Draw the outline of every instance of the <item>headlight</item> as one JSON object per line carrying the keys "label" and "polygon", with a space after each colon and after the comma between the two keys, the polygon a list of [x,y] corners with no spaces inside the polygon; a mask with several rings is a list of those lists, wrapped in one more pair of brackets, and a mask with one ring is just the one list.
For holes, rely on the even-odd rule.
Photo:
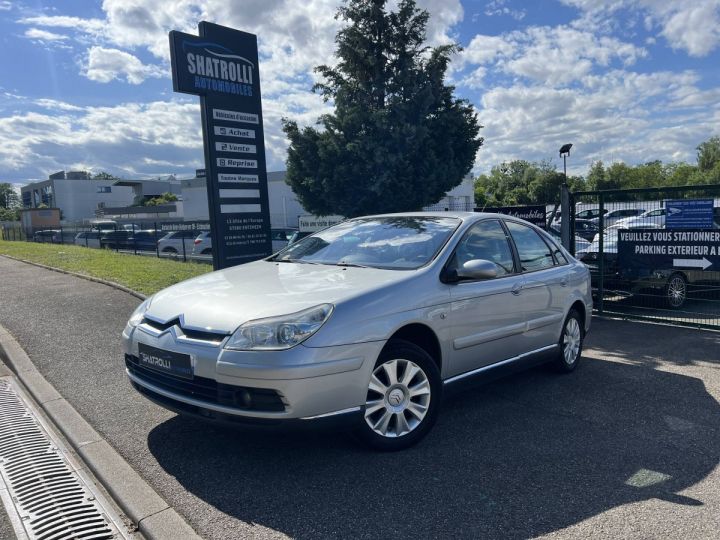
{"label": "headlight", "polygon": [[288,349],[302,342],[318,331],[331,314],[333,309],[332,304],[323,304],[293,314],[249,321],[240,326],[234,333],[225,346],[226,349],[247,351],[252,350],[281,350]]}
{"label": "headlight", "polygon": [[145,313],[148,309],[151,302],[152,297],[149,297],[141,303],[136,309],[131,316],[128,322],[129,326],[135,327],[141,322]]}

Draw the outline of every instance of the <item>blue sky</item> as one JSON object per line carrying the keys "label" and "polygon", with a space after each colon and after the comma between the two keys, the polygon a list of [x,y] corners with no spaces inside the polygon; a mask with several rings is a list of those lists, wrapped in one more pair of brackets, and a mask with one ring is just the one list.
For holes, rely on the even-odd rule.
{"label": "blue sky", "polygon": [[[329,107],[309,91],[314,81],[313,66],[332,60],[338,0],[196,0],[14,1],[0,0],[0,180],[22,184],[61,169],[103,170],[128,178],[174,174],[184,178],[203,165],[198,98],[173,93],[169,70],[168,30],[175,29],[196,33],[198,20],[210,20],[259,35],[268,169],[284,169],[286,145],[279,123],[284,115],[310,125]],[[652,160],[695,162],[695,146],[720,132],[720,0],[671,1],[655,0],[417,0],[431,15],[428,37],[433,44],[455,41],[465,49],[454,60],[449,75],[458,96],[468,99],[477,110],[486,142],[477,155],[474,174],[486,172],[494,165],[510,159],[549,160],[560,166],[556,150],[567,141],[574,144],[568,172],[584,175],[592,161],[640,163]]]}

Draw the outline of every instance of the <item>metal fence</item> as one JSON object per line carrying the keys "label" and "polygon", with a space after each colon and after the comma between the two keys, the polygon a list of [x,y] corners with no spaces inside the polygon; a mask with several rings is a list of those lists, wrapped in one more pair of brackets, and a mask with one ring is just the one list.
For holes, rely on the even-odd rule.
{"label": "metal fence", "polygon": [[595,309],[598,314],[610,314],[673,324],[720,329],[720,185],[690,186],[576,192],[569,194],[571,248],[577,257],[591,270]]}
{"label": "metal fence", "polygon": [[209,236],[210,224],[206,221],[182,222],[153,222],[120,223],[109,222],[66,224],[56,228],[41,227],[25,228],[19,225],[1,225],[0,232],[3,240],[35,242],[82,246],[86,248],[107,249],[119,252],[144,256],[152,256],[177,260],[212,263],[212,244]]}

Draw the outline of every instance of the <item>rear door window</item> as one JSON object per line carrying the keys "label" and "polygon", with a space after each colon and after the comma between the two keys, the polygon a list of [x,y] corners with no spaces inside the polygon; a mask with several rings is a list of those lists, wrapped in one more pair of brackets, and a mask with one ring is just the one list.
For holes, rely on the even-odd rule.
{"label": "rear door window", "polygon": [[554,266],[554,261],[552,253],[548,245],[534,230],[527,226],[511,221],[506,221],[507,226],[513,239],[519,255],[522,272],[530,272],[540,270]]}

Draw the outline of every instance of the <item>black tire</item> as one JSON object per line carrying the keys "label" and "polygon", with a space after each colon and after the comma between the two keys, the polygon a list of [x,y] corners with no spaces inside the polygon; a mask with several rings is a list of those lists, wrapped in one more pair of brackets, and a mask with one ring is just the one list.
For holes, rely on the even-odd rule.
{"label": "black tire", "polygon": [[[368,380],[367,402],[376,401],[386,403],[378,411],[368,414],[369,408],[364,408],[362,417],[353,434],[364,444],[376,450],[385,451],[398,451],[414,445],[426,436],[436,421],[442,396],[442,383],[439,370],[434,360],[425,350],[407,341],[394,339],[388,342],[381,353],[372,372],[380,369],[379,377],[383,383],[387,383],[387,391],[384,396],[372,389]],[[398,409],[392,413],[385,407],[391,407],[389,399],[397,399],[397,392],[404,392],[401,384],[393,386],[387,378],[383,379],[382,365],[387,364],[396,367],[399,381],[410,369],[419,368],[422,373],[416,372],[406,383],[405,391],[412,391],[429,386],[429,393],[425,402],[425,394],[413,396],[406,392],[402,402],[395,405]],[[378,422],[386,414],[390,415],[387,425],[388,435],[383,435],[371,427],[368,422]],[[397,435],[401,428],[400,415],[404,416],[404,425],[411,429],[406,433]],[[425,408],[424,416],[420,420],[410,409],[417,410]]]}
{"label": "black tire", "polygon": [[680,273],[673,273],[668,279],[668,281],[663,291],[663,295],[667,306],[671,309],[678,309],[682,307],[687,299],[687,281],[684,275]]}
{"label": "black tire", "polygon": [[[581,358],[585,332],[584,325],[581,317],[577,310],[572,309],[568,314],[563,325],[558,345],[559,349],[558,353],[553,365],[556,371],[563,373],[569,373],[575,370]],[[572,337],[572,342],[576,343],[577,347],[568,341]],[[575,330],[579,331],[579,335],[576,335]],[[566,354],[568,348],[572,349]]]}
{"label": "black tire", "polygon": [[201,255],[210,255],[212,254],[212,250],[210,249],[206,249],[201,252]]}
{"label": "black tire", "polygon": [[162,252],[163,253],[171,255],[177,254],[178,252],[175,248],[171,247],[167,247],[163,249]]}

